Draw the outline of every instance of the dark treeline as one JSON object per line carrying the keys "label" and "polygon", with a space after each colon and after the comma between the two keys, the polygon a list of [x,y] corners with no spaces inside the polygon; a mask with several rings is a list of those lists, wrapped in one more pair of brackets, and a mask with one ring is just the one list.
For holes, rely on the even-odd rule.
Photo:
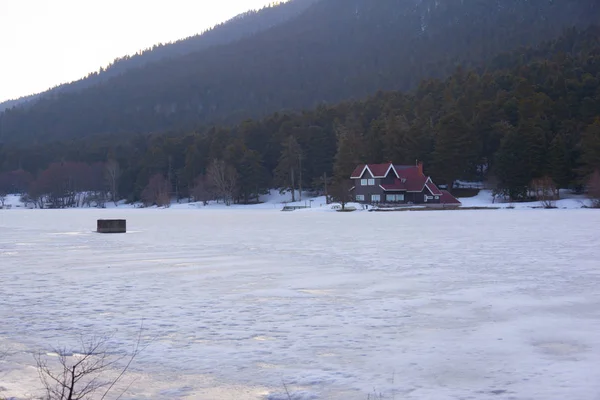
{"label": "dark treeline", "polygon": [[378,91],[409,90],[416,88],[422,79],[444,79],[453,73],[457,65],[472,69],[488,63],[500,53],[558,37],[564,28],[571,26],[585,27],[600,19],[600,6],[596,0],[549,1],[545,0],[524,1],[520,0],[487,1],[477,0],[448,1],[430,0],[320,0],[289,21],[229,44],[211,47],[202,51],[146,65],[89,88],[42,99],[29,107],[6,110],[0,117],[0,143],[62,140],[100,134],[128,134],[158,132],[174,129],[190,130],[199,124],[232,124],[251,118],[263,118],[275,112],[296,111],[353,99],[362,99]]}
{"label": "dark treeline", "polygon": [[130,56],[126,56],[115,59],[110,65],[79,80],[66,84],[59,85],[44,92],[0,103],[0,111],[44,97],[56,96],[61,93],[75,92],[98,84],[133,69],[141,67],[147,64],[192,53],[201,51],[213,46],[227,44],[280,24],[296,16],[302,12],[317,0],[293,0],[286,3],[275,2],[259,10],[250,10],[199,34],[170,43],[158,44]]}
{"label": "dark treeline", "polygon": [[[584,31],[569,29],[561,37],[542,46],[499,56],[486,73],[459,69],[447,80],[424,80],[414,92],[381,92],[363,101],[350,101],[331,107],[321,106],[311,111],[291,114],[277,113],[260,120],[249,120],[231,128],[212,127],[195,131],[121,137],[117,135],[101,136],[41,145],[5,145],[0,148],[0,165],[5,173],[3,191],[31,192],[33,198],[56,196],[50,186],[64,189],[65,198],[49,203],[74,204],[71,193],[85,191],[97,194],[103,190],[106,198],[142,199],[151,205],[168,196],[204,200],[210,195],[227,201],[252,202],[269,187],[321,190],[330,177],[346,178],[357,163],[390,161],[408,164],[421,160],[436,180],[451,186],[456,179],[495,179],[499,191],[515,199],[523,199],[534,180],[546,177],[562,188],[580,186],[593,171],[600,170],[600,27],[593,27]],[[89,178],[77,178],[75,174],[85,170],[81,163],[87,163]]]}

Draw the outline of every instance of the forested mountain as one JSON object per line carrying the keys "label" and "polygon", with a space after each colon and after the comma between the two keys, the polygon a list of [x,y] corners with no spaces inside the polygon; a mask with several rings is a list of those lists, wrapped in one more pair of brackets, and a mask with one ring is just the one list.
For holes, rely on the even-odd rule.
{"label": "forested mountain", "polygon": [[0,111],[46,96],[54,96],[60,93],[73,92],[96,85],[129,70],[140,67],[146,64],[201,51],[213,46],[226,44],[268,29],[278,25],[298,15],[317,0],[291,0],[287,2],[274,2],[270,5],[260,10],[252,10],[239,15],[206,31],[194,36],[179,40],[172,43],[157,44],[151,48],[143,50],[132,56],[126,56],[116,59],[107,68],[102,68],[97,72],[91,73],[86,77],[68,84],[63,84],[38,94],[26,96],[19,99],[7,101],[0,103]]}
{"label": "forested mountain", "polygon": [[[580,187],[594,171],[600,171],[600,27],[595,26],[585,30],[568,29],[558,38],[538,46],[499,55],[482,70],[458,67],[446,80],[425,79],[411,92],[380,92],[362,101],[347,101],[334,106],[322,106],[300,113],[275,113],[263,119],[248,120],[234,127],[215,127],[150,135],[101,135],[45,144],[6,144],[0,148],[0,191],[24,191],[35,201],[55,206],[73,204],[70,199],[79,191],[102,194],[109,192],[132,200],[143,199],[148,204],[158,203],[170,194],[179,198],[193,197],[201,201],[209,196],[243,202],[251,201],[269,187],[322,189],[327,177],[345,180],[357,164],[389,161],[408,164],[420,159],[437,182],[451,184],[458,178],[496,180],[498,191],[515,199],[525,199],[530,188],[550,182],[553,187]],[[214,185],[216,173],[229,183],[226,190]]]}
{"label": "forested mountain", "polygon": [[421,78],[446,77],[460,64],[465,68],[479,67],[501,52],[557,37],[565,27],[576,26],[583,27],[600,20],[600,6],[596,0],[503,0],[493,1],[471,0],[452,1],[422,0],[320,0],[289,21],[231,44],[211,47],[203,51],[144,66],[113,78],[102,84],[79,91],[41,100],[28,109],[15,108],[0,115],[0,142],[45,141],[99,134],[144,133],[176,129],[189,129],[200,124],[217,123],[231,124],[249,117],[260,117],[276,111],[303,109],[348,99],[362,98],[378,90],[407,90],[415,87]]}

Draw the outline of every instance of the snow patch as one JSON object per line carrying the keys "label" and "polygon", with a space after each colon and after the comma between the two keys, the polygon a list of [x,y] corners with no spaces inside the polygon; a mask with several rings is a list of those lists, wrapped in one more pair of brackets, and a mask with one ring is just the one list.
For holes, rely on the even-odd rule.
{"label": "snow patch", "polygon": [[[462,207],[482,207],[505,208],[524,209],[543,208],[542,203],[538,201],[524,202],[510,202],[500,198],[495,199],[491,190],[481,190],[475,197],[465,198],[459,198],[462,204]],[[557,208],[564,209],[579,209],[590,205],[589,200],[583,195],[576,195],[566,190],[561,190],[560,194],[561,198],[555,202]]]}

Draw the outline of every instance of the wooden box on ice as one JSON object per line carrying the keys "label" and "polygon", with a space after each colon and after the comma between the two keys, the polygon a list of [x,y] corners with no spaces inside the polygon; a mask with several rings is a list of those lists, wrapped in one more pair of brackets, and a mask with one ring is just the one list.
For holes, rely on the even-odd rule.
{"label": "wooden box on ice", "polygon": [[112,219],[108,220],[102,219],[97,221],[97,233],[126,233],[126,220],[120,219]]}

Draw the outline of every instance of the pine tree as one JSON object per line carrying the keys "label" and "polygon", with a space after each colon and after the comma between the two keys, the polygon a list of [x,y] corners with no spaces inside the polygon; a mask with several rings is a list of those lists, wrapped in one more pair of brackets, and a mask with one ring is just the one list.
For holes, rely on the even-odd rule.
{"label": "pine tree", "polygon": [[384,158],[388,160],[392,159],[389,154],[390,147],[386,144],[386,137],[387,133],[384,126],[385,122],[380,117],[371,122],[365,140],[365,157],[372,162],[382,162]]}
{"label": "pine tree", "polygon": [[495,128],[499,131],[503,132],[503,137],[500,149],[496,155],[495,160],[495,174],[497,178],[500,191],[507,195],[513,200],[520,200],[526,197],[529,184],[532,180],[532,174],[529,168],[527,143],[513,126],[506,122],[500,124]]}
{"label": "pine tree", "polygon": [[545,175],[547,166],[546,157],[546,141],[544,132],[539,123],[539,119],[535,118],[522,121],[518,128],[518,134],[526,147],[527,151],[525,155],[526,163],[527,161],[526,168],[531,172],[532,178],[539,178]]}
{"label": "pine tree", "polygon": [[404,115],[398,115],[394,113],[385,116],[384,125],[384,130],[385,134],[382,139],[384,146],[384,161],[392,161],[399,164],[412,164],[418,157],[418,142],[420,138],[415,132],[411,130],[410,124]]}
{"label": "pine tree", "polygon": [[240,180],[239,187],[239,193],[244,203],[248,203],[252,200],[259,202],[259,196],[267,192],[267,174],[263,166],[260,154],[256,151],[247,149],[244,153],[239,163],[239,168],[238,172]]}
{"label": "pine tree", "polygon": [[259,153],[253,150],[248,149],[242,139],[236,139],[225,149],[225,161],[236,170],[238,179],[237,192],[238,200],[246,204],[253,200],[258,201],[258,196],[266,191],[266,173],[262,165],[262,161]]}
{"label": "pine tree", "polygon": [[501,113],[497,105],[490,101],[483,101],[477,106],[473,124],[474,124],[474,130],[481,140],[481,153],[482,161],[486,164],[487,170],[493,170],[494,166],[494,155],[499,149],[502,138],[501,134],[498,130],[494,129],[495,125],[499,122]]}
{"label": "pine tree", "polygon": [[300,178],[300,162],[302,155],[302,150],[294,136],[289,135],[282,145],[282,151],[275,171],[276,179],[282,189],[291,191],[292,197],[292,202],[296,201],[295,190]]}
{"label": "pine tree", "polygon": [[567,147],[566,142],[562,134],[558,134],[552,141],[548,153],[548,167],[549,175],[557,186],[560,188],[567,188],[570,184],[572,180],[571,152]]}
{"label": "pine tree", "polygon": [[451,190],[456,179],[465,178],[472,176],[475,172],[478,163],[479,147],[478,139],[474,134],[470,126],[468,126],[459,112],[455,111],[441,118],[437,128],[437,135],[433,157],[434,161],[435,175],[445,182]]}
{"label": "pine tree", "polygon": [[600,117],[594,123],[588,126],[583,135],[581,143],[582,152],[581,157],[581,173],[585,179],[594,172],[600,170]]}
{"label": "pine tree", "polygon": [[334,175],[336,180],[343,179],[349,179],[352,172],[359,164],[367,163],[371,160],[365,160],[364,153],[364,148],[362,136],[359,132],[344,125],[338,125],[337,129],[338,149],[335,157],[334,170]]}

